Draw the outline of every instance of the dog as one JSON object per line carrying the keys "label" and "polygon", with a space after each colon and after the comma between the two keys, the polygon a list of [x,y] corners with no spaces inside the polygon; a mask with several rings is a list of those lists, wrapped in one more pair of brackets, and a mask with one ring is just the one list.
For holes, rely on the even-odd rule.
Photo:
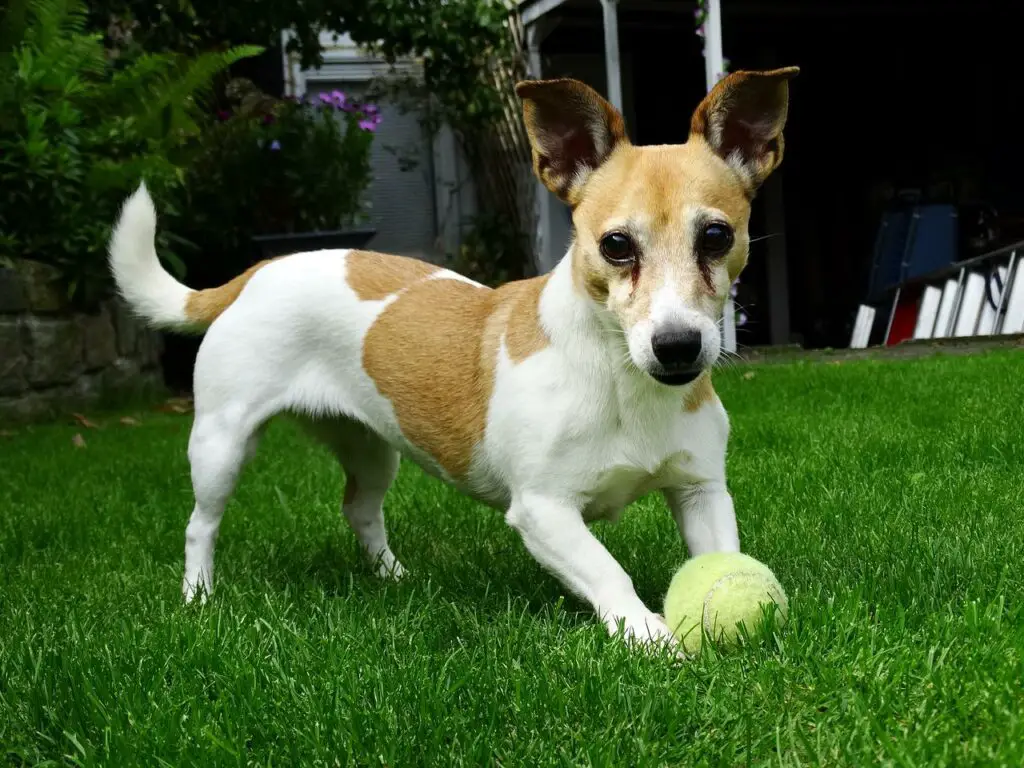
{"label": "dog", "polygon": [[573,79],[529,80],[517,84],[536,176],[571,209],[575,233],[567,254],[550,273],[491,289],[427,261],[363,250],[325,250],[289,255],[257,264],[223,286],[194,292],[163,270],[155,249],[156,211],[144,183],[126,200],[110,239],[109,264],[119,292],[134,312],[156,328],[204,335],[194,366],[194,422],[188,448],[195,502],[186,530],[183,596],[205,600],[213,587],[215,543],[226,502],[267,421],[280,412],[294,415],[335,454],[347,478],[341,510],[380,577],[400,577],[404,571],[388,542],[382,505],[403,456],[477,501],[500,510],[539,564],[590,605],[612,635],[647,644],[676,644],[666,621],[638,598],[629,575],[590,531],[591,521],[618,518],[621,510],[649,492],[661,491],[691,555],[741,548],[734,507],[726,482],[727,415],[711,384],[711,371],[721,354],[721,319],[730,287],[748,261],[750,204],[759,186],[781,161],[792,68],[735,72],[721,79],[693,112],[685,144],[637,147],[628,140],[622,115],[590,87]]}

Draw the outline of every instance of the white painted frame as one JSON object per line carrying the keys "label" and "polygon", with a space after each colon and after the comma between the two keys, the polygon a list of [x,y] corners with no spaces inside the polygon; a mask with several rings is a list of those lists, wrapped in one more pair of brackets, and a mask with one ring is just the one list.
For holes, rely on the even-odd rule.
{"label": "white painted frame", "polygon": [[931,339],[934,331],[942,294],[942,290],[934,286],[927,286],[924,290],[920,301],[918,314],[912,339]]}

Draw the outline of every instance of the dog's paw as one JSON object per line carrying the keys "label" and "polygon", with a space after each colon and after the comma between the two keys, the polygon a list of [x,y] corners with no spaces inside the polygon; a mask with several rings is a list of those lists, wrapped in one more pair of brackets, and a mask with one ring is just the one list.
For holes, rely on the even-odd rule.
{"label": "dog's paw", "polygon": [[201,581],[193,581],[186,578],[182,584],[182,596],[186,604],[191,604],[197,601],[201,605],[205,605],[208,599],[209,593],[209,589],[205,583]]}
{"label": "dog's paw", "polygon": [[378,563],[375,572],[378,578],[386,580],[399,581],[407,572],[400,562],[394,559],[389,566],[383,562]]}
{"label": "dog's paw", "polygon": [[662,616],[649,612],[635,616],[621,616],[606,621],[609,631],[613,636],[619,636],[629,644],[647,650],[677,649],[678,641],[669,628]]}

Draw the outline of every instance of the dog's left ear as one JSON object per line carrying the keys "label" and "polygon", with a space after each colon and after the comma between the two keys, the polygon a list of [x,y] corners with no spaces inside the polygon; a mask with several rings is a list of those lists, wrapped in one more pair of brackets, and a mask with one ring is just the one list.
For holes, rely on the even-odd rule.
{"label": "dog's left ear", "polygon": [[783,154],[783,129],[787,118],[789,90],[788,81],[799,73],[799,67],[789,67],[768,71],[740,71],[730,74],[717,83],[696,109],[691,119],[690,135],[701,137],[744,178],[751,192],[757,189],[781,162]]}
{"label": "dog's left ear", "polygon": [[572,207],[581,199],[582,190],[591,172],[597,169],[620,143],[628,142],[622,115],[594,90],[580,81],[571,79],[539,80],[517,83],[516,91],[523,103],[524,120],[532,150],[534,170],[539,179],[553,192]]}

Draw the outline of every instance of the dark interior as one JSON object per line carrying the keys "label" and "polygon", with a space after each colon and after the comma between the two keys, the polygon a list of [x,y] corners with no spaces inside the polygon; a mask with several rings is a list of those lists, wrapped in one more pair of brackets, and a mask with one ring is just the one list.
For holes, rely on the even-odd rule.
{"label": "dark interior", "polygon": [[[782,180],[792,335],[806,347],[847,346],[857,305],[865,300],[871,270],[873,245],[882,212],[908,191],[924,201],[955,203],[958,213],[960,260],[1024,238],[1024,195],[1017,181],[1024,167],[1020,149],[1021,75],[1020,32],[1024,11],[1019,4],[980,1],[969,3],[877,1],[839,4],[814,2],[723,2],[723,47],[733,69],[799,65],[802,73],[793,83]],[[620,49],[631,57],[633,100],[635,119],[629,129],[636,144],[685,141],[689,114],[705,92],[704,65],[691,8],[665,3],[634,4],[623,0],[619,10]],[[604,52],[599,4],[563,6],[564,20],[544,43],[544,52]],[[764,244],[753,243],[750,265],[743,275],[740,298],[751,321],[737,333],[740,345],[769,344]],[[971,246],[980,211],[987,211],[994,235]],[[752,236],[774,234],[765,231],[759,199],[752,214]]]}

